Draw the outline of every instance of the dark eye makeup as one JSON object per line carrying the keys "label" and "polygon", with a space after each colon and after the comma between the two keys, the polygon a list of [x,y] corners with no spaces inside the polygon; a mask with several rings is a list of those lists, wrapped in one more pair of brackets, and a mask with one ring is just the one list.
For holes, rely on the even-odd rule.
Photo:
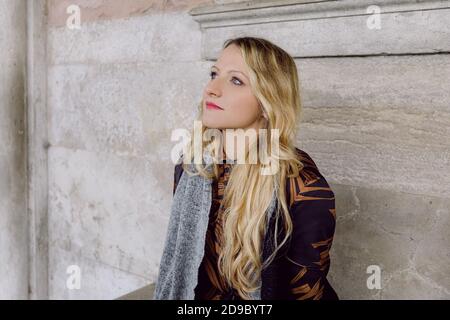
{"label": "dark eye makeup", "polygon": [[[234,84],[239,86],[242,85],[243,85],[243,83],[240,79],[236,77],[232,77],[232,80],[236,80],[240,82],[239,83],[233,82]],[[211,79],[213,76],[214,75],[218,74],[214,71],[211,71],[210,74]]]}

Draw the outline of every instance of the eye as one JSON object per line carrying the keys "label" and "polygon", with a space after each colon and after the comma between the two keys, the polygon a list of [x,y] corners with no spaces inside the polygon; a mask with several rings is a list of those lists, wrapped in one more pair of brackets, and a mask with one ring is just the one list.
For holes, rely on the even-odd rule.
{"label": "eye", "polygon": [[[242,85],[242,83],[238,78],[234,77],[231,79],[236,80],[238,81],[237,85]],[[235,84],[237,83],[235,82],[234,82]]]}
{"label": "eye", "polygon": [[[232,81],[234,84],[239,86],[243,84],[241,80],[235,77],[234,78],[233,76]],[[217,74],[215,71],[211,71],[210,74],[211,79],[213,79],[213,76]],[[235,80],[238,82],[233,81]]]}

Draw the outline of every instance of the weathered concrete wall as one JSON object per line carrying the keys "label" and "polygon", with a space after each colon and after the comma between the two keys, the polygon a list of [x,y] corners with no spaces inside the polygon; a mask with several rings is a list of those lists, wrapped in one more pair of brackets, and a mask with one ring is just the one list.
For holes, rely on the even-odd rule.
{"label": "weathered concrete wall", "polygon": [[[175,127],[188,126],[194,118],[193,104],[200,97],[202,85],[208,78],[207,65],[200,60],[201,34],[196,22],[183,10],[157,10],[150,7],[157,1],[141,1],[144,7],[132,10],[145,11],[145,15],[135,15],[131,18],[121,17],[122,11],[108,6],[113,2],[85,1],[81,4],[81,30],[70,30],[56,21],[50,21],[48,52],[49,57],[48,94],[50,146],[49,154],[49,298],[89,298],[112,299],[154,282],[157,274],[170,208],[173,166],[170,159],[170,133]],[[71,289],[66,286],[67,268],[71,265],[78,265],[81,271],[81,289]],[[49,17],[61,17],[52,12],[65,5],[58,1],[49,7]],[[176,1],[184,6],[198,5],[199,1]],[[90,21],[85,22],[82,17],[91,15]],[[97,13],[88,13],[93,6]]]}
{"label": "weathered concrete wall", "polygon": [[[141,0],[131,7],[104,1],[50,1],[48,100],[50,145],[49,152],[49,298],[115,298],[153,282],[157,274],[170,209],[173,165],[170,161],[170,130],[180,127],[191,128],[197,102],[208,76],[208,68],[225,38],[242,33],[266,37],[285,48],[296,58],[300,74],[304,105],[304,116],[297,145],[311,154],[336,192],[338,225],[332,252],[331,281],[341,298],[353,299],[426,298],[450,298],[449,212],[450,204],[450,146],[448,141],[450,122],[450,96],[448,91],[450,75],[449,38],[447,1],[424,1],[436,8],[421,12],[411,7],[398,10],[397,5],[409,5],[407,1],[375,1],[383,10],[381,30],[368,32],[363,1],[345,1],[352,9],[344,9],[322,2],[292,9],[288,6],[261,8],[256,13],[236,4],[232,16],[221,6],[215,14],[188,10],[201,4],[217,5],[220,1],[190,1],[170,2]],[[81,10],[81,30],[65,28],[65,9],[69,3],[79,3]],[[369,290],[366,285],[368,265],[381,267],[382,289]],[[75,264],[81,269],[81,289],[70,289],[66,286],[67,268]],[[195,18],[204,28],[203,33]]]}
{"label": "weathered concrete wall", "polygon": [[[337,233],[332,253],[333,265],[331,274],[333,282],[344,298],[405,299],[448,299],[450,295],[449,253],[450,207],[450,147],[448,138],[450,134],[450,97],[446,88],[450,83],[450,55],[413,55],[405,56],[324,59],[306,59],[301,62],[305,83],[309,89],[305,89],[307,109],[300,139],[306,147],[319,157],[322,168],[332,181],[336,192],[338,218]],[[379,265],[382,272],[381,290],[368,290],[366,283],[368,265]],[[314,74],[327,75],[325,79],[315,79]]]}
{"label": "weathered concrete wall", "polygon": [[0,138],[1,143],[0,154],[0,275],[0,299],[26,299],[28,295],[28,264],[26,192],[26,171],[25,112],[25,77],[26,55],[26,0],[13,1],[7,0],[0,0],[0,50],[1,54],[0,65]]}

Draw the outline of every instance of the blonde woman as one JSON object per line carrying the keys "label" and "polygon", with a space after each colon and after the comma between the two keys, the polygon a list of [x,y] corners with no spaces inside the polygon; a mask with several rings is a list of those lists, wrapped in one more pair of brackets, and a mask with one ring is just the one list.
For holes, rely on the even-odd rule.
{"label": "blonde woman", "polygon": [[[211,128],[224,133],[220,139],[201,140],[200,147],[204,156],[200,163],[194,160],[194,149],[200,146],[192,142],[175,166],[172,211],[155,291],[154,299],[241,300],[274,300],[339,299],[326,277],[330,266],[329,252],[333,240],[336,214],[334,193],[310,156],[293,145],[301,110],[297,70],[293,58],[282,49],[265,39],[252,37],[240,37],[227,40],[218,59],[211,69],[211,78],[205,88],[199,110],[202,134]],[[244,163],[237,161],[237,144],[231,144],[224,132],[231,129],[243,129],[234,139],[247,130],[277,130],[277,141],[267,140],[265,146],[271,151],[276,147],[278,152],[263,152],[263,158],[250,163],[250,149],[263,147],[260,135],[255,139],[245,139]],[[277,170],[272,174],[261,174],[262,166],[277,162]]]}

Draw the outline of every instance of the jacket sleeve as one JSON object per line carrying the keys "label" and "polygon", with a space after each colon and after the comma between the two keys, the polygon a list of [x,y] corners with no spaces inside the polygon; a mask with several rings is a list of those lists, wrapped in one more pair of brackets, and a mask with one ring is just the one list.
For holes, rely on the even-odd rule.
{"label": "jacket sleeve", "polygon": [[329,251],[332,244],[335,228],[335,199],[334,194],[323,176],[317,174],[315,178],[308,180],[301,176],[291,179],[290,195],[291,194],[290,212],[293,224],[293,232],[286,255],[288,271],[290,299],[301,300],[316,300],[324,298],[324,291],[329,285],[326,278],[330,265]]}

